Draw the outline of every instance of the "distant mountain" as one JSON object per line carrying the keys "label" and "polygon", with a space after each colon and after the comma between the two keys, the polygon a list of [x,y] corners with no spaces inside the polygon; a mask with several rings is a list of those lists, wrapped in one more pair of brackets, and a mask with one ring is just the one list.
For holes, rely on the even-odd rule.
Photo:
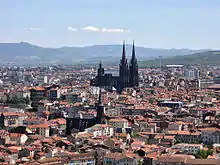
{"label": "distant mountain", "polygon": [[[189,55],[177,56],[166,58],[161,59],[161,61],[162,65],[175,64],[191,65],[193,64],[210,65],[220,65],[220,50],[218,51],[208,51],[197,53],[196,53]],[[140,62],[140,65],[143,66],[159,66],[160,63],[159,60],[147,60],[149,61],[144,61]]]}
{"label": "distant mountain", "polygon": [[[118,62],[121,57],[122,45],[99,45],[80,47],[73,47],[51,48],[45,48],[30,44],[25,42],[19,43],[0,43],[0,62],[3,63],[27,64],[68,64],[91,63],[96,63],[101,60],[105,63],[113,63]],[[207,51],[205,50],[199,50],[177,49],[155,49],[140,47],[136,47],[136,53],[139,61],[148,60],[152,60],[161,56],[162,58],[183,55],[187,55],[195,53]],[[126,48],[128,58],[130,58],[132,46],[128,44]]]}

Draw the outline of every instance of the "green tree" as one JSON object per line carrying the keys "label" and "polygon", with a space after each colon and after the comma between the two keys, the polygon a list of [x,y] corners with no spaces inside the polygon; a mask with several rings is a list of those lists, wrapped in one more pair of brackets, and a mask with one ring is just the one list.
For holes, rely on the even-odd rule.
{"label": "green tree", "polygon": [[207,155],[213,155],[213,151],[214,150],[210,149],[207,151]]}
{"label": "green tree", "polygon": [[137,137],[136,138],[141,136],[136,132],[133,132],[133,137]]}
{"label": "green tree", "polygon": [[154,103],[154,99],[152,98],[150,98],[149,101],[150,104],[153,104]]}
{"label": "green tree", "polygon": [[203,159],[207,159],[208,156],[213,154],[213,150],[211,149],[207,149],[209,150],[199,150],[196,155],[196,157]]}
{"label": "green tree", "polygon": [[150,92],[153,96],[154,93],[154,90],[150,90]]}
{"label": "green tree", "polygon": [[176,144],[181,143],[183,143],[183,141],[179,139],[177,139],[176,142]]}
{"label": "green tree", "polygon": [[27,141],[24,143],[29,144],[30,144],[34,142],[35,141],[32,137],[28,137]]}

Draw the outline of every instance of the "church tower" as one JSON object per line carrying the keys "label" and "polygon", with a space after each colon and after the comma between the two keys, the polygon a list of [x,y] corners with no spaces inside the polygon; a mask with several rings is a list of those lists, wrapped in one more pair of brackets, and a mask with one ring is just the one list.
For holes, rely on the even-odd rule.
{"label": "church tower", "polygon": [[119,85],[120,87],[119,92],[122,92],[123,89],[127,87],[128,87],[129,84],[128,83],[129,80],[128,73],[129,75],[128,71],[128,67],[126,55],[125,45],[125,41],[124,40],[122,54],[122,59],[120,60],[119,69]]}
{"label": "church tower", "polygon": [[138,87],[139,85],[139,81],[138,68],[138,64],[137,59],[135,53],[135,49],[134,42],[133,40],[132,54],[131,61],[130,59],[129,72],[129,86],[132,87]]}
{"label": "church tower", "polygon": [[103,69],[102,64],[100,60],[98,71],[98,76],[103,76],[104,74],[104,67]]}
{"label": "church tower", "polygon": [[104,124],[104,119],[105,121],[104,114],[104,107],[102,101],[102,94],[101,89],[100,87],[99,98],[98,103],[96,109],[97,111],[96,122],[97,120],[96,124]]}
{"label": "church tower", "polygon": [[97,77],[98,77],[98,86],[103,86],[103,80],[104,72],[104,68],[102,66],[101,60],[99,65]]}

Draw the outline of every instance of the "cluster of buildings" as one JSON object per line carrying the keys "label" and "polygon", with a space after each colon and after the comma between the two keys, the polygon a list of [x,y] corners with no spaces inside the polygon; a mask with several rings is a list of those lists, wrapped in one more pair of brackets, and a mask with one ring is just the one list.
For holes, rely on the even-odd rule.
{"label": "cluster of buildings", "polygon": [[20,67],[16,68],[10,67],[2,67],[0,73],[1,84],[0,93],[0,164],[17,164],[32,165],[51,164],[58,165],[69,164],[86,165],[194,165],[220,165],[220,95],[218,77],[220,73],[217,67],[172,65],[161,68],[146,68],[138,69],[134,46],[133,46],[131,62],[128,65],[125,53],[125,45],[122,47],[122,59],[119,65],[119,76],[114,76],[106,72],[101,63],[97,72],[88,68],[75,68],[68,66],[34,67]]}

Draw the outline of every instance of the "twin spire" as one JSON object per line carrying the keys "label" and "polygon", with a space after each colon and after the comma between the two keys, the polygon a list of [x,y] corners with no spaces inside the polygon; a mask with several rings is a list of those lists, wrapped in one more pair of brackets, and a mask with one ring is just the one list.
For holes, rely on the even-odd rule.
{"label": "twin spire", "polygon": [[[126,52],[125,43],[125,39],[123,42],[122,58],[121,61],[122,59],[122,63],[126,62],[127,58],[126,60]],[[133,39],[132,49],[132,53],[131,62],[136,60],[135,52],[135,48],[134,41]]]}
{"label": "twin spire", "polygon": [[[123,44],[122,57],[121,62],[122,64],[126,64],[127,63],[126,54],[126,48],[125,41],[124,39]],[[131,62],[137,61],[135,53],[135,48],[134,41],[133,39],[132,49],[132,53]],[[102,68],[102,63],[100,59],[99,68]]]}

